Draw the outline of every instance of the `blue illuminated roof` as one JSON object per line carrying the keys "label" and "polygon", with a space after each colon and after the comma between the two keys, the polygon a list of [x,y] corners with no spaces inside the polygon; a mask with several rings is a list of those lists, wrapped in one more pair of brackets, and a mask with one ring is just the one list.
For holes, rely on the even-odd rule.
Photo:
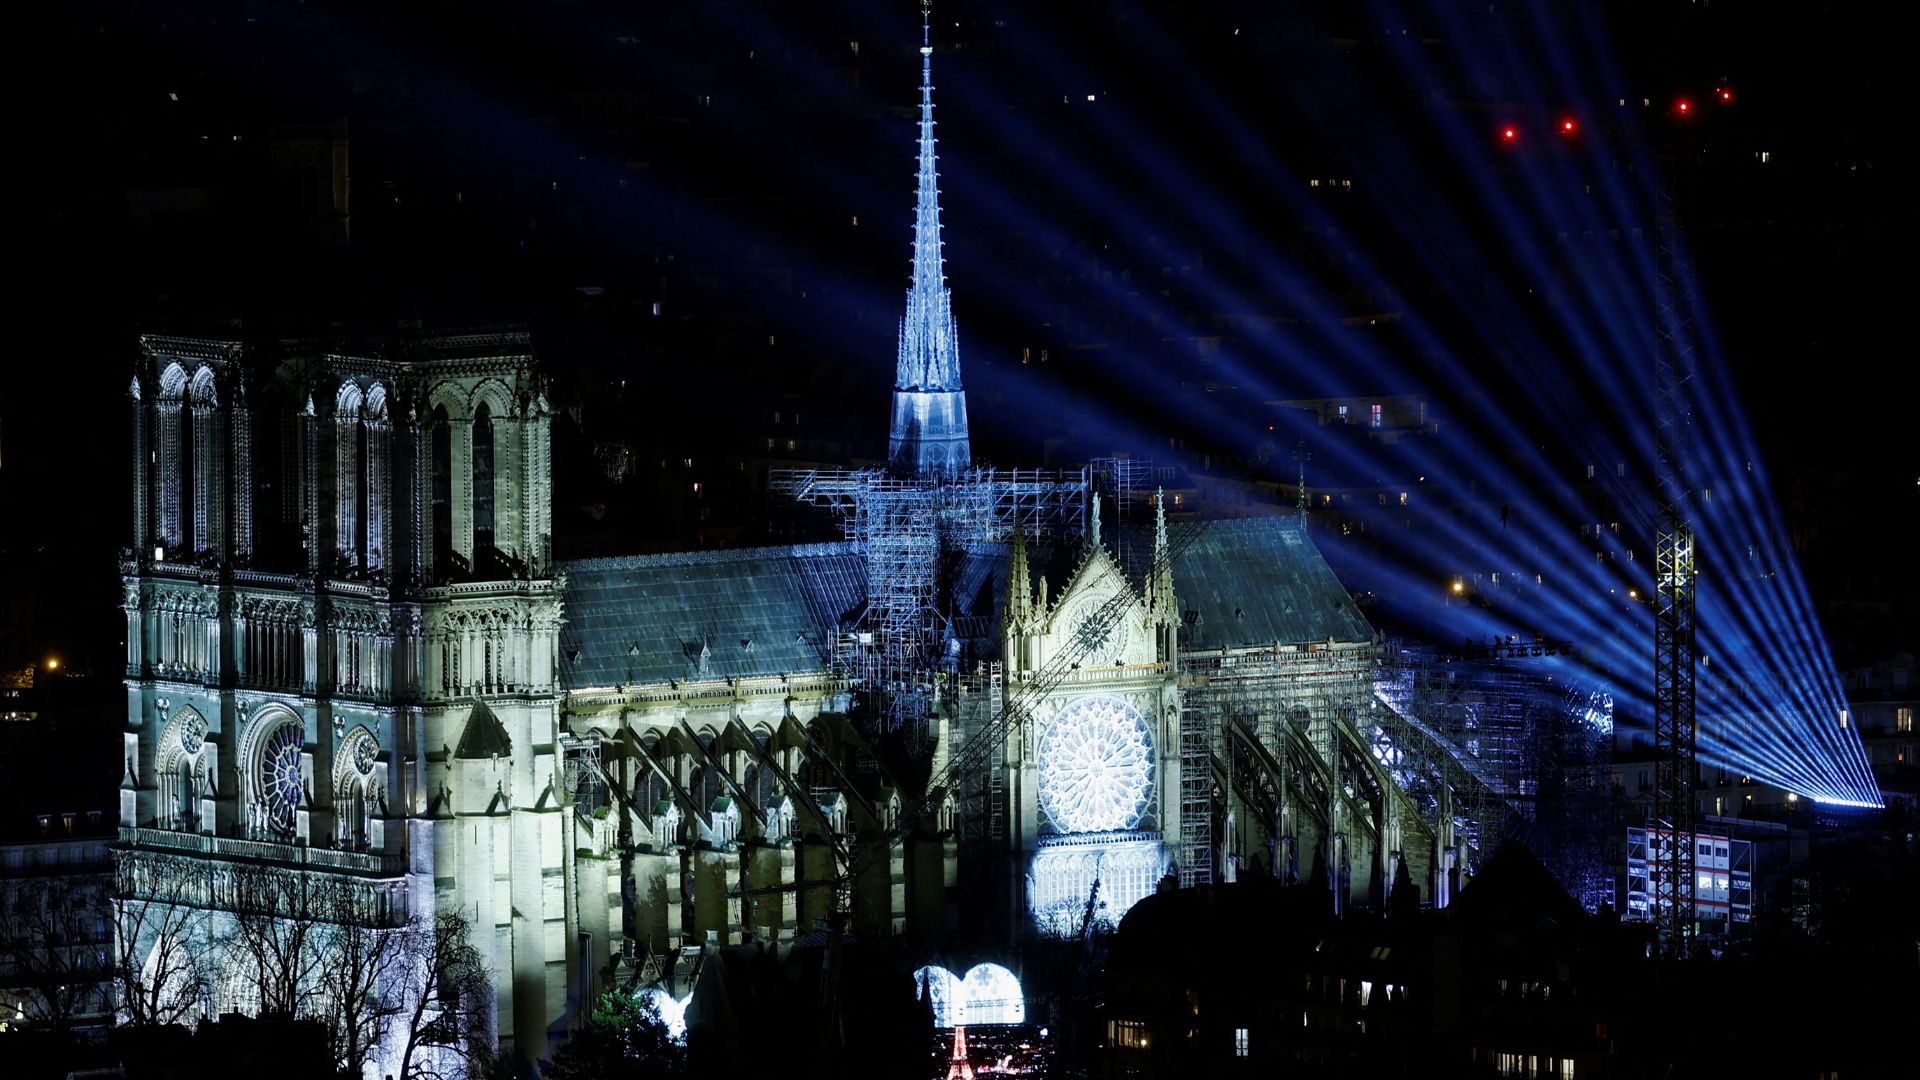
{"label": "blue illuminated roof", "polygon": [[835,628],[865,600],[865,561],[854,544],[803,545],[586,560],[564,564],[567,586],[560,658],[564,684],[569,688],[824,671]]}
{"label": "blue illuminated roof", "polygon": [[1174,561],[1174,586],[1183,615],[1182,648],[1227,648],[1328,641],[1347,643],[1372,641],[1375,633],[1313,543],[1290,518],[1272,517],[1209,522]]}
{"label": "blue illuminated roof", "polygon": [[[834,633],[859,611],[866,597],[865,559],[856,544],[834,543],[586,560],[563,564],[568,582],[560,650],[564,685],[573,688],[825,671]],[[1317,550],[1288,518],[1211,521],[1175,561],[1174,581],[1183,615],[1182,646],[1191,649],[1238,648],[1279,644],[1371,642],[1375,634]],[[954,614],[963,637],[987,637],[995,632],[1005,593],[1009,547],[1003,544],[980,545],[958,562],[952,580]],[[1028,553],[1036,574],[1045,573],[1055,590],[1065,584],[1078,552],[1033,549]],[[1148,565],[1152,532],[1143,529],[1121,537],[1136,566]]]}

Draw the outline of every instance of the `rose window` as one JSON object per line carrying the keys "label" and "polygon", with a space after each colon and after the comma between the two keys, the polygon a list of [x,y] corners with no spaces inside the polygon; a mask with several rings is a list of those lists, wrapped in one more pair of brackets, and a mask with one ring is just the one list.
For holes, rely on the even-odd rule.
{"label": "rose window", "polygon": [[1136,828],[1147,807],[1153,787],[1153,744],[1147,721],[1136,708],[1113,696],[1074,701],[1053,720],[1039,742],[1038,753],[1040,803],[1051,821],[1062,832],[1101,832]]}
{"label": "rose window", "polygon": [[261,799],[266,824],[272,831],[283,834],[293,832],[302,789],[301,761],[304,742],[299,725],[285,724],[271,733],[261,753],[259,778]]}
{"label": "rose window", "polygon": [[370,737],[363,737],[357,740],[352,750],[352,759],[355,770],[364,775],[371,774],[377,759],[378,747]]}

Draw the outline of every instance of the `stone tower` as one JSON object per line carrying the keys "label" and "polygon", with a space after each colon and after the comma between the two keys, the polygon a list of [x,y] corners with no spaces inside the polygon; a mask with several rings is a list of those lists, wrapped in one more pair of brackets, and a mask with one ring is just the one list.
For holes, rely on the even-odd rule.
{"label": "stone tower", "polygon": [[[147,335],[129,395],[134,452],[133,545],[123,556],[128,705],[121,813],[123,862],[158,856],[198,860],[209,909],[233,907],[237,877],[270,870],[307,886],[336,883],[372,899],[367,918],[387,926],[458,910],[493,970],[502,1039],[536,1057],[566,1005],[567,903],[547,882],[561,873],[553,756],[558,734],[554,647],[560,620],[560,584],[550,576],[548,407],[522,332],[487,332],[261,344]],[[208,1010],[251,1009],[242,958],[229,958]]]}

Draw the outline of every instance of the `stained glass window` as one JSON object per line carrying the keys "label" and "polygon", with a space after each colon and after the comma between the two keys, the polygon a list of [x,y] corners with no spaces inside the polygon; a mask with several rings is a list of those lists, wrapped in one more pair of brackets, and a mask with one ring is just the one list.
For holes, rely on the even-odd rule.
{"label": "stained glass window", "polygon": [[1137,826],[1147,807],[1153,784],[1153,739],[1145,718],[1137,709],[1118,698],[1107,696],[1075,700],[1055,718],[1041,738],[1038,750],[1040,802],[1055,829],[1071,833],[1127,830]]}
{"label": "stained glass window", "polygon": [[300,727],[295,724],[283,724],[269,735],[260,757],[260,796],[266,824],[275,833],[290,834],[294,831],[302,789],[301,760],[304,739]]}

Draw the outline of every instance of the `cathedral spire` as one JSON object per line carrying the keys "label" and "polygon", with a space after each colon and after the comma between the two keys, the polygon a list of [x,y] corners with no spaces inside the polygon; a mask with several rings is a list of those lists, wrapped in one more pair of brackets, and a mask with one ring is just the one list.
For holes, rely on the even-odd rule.
{"label": "cathedral spire", "polygon": [[890,468],[899,476],[948,477],[966,469],[971,463],[964,393],[960,375],[955,328],[944,273],[931,77],[930,0],[922,0],[923,33],[918,142],[918,167],[912,276],[900,329],[889,457]]}

